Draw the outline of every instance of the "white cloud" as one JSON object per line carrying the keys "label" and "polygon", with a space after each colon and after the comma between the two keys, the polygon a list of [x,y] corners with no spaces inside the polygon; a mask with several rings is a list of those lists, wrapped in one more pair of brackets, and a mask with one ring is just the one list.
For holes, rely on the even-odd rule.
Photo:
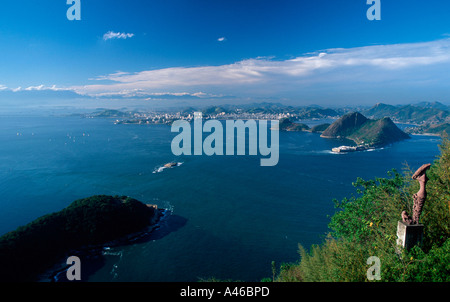
{"label": "white cloud", "polygon": [[[432,94],[439,96],[450,96],[450,72],[450,38],[430,42],[386,45],[379,45],[351,48],[334,48],[306,54],[290,59],[280,60],[274,57],[259,57],[243,60],[230,64],[214,66],[182,67],[175,67],[133,72],[120,71],[90,79],[91,84],[66,87],[49,86],[42,84],[13,88],[9,88],[0,84],[0,91],[71,91],[84,96],[98,97],[143,98],[148,97],[162,99],[173,97],[213,98],[226,97],[256,98],[261,97],[275,97],[279,98],[304,97],[318,98],[324,95],[331,99],[347,93],[351,96],[362,95],[371,97],[386,95],[391,92],[403,97],[402,93],[418,97],[416,93],[420,89],[427,98]],[[115,36],[124,35],[116,32]]]}
{"label": "white cloud", "polygon": [[[389,86],[396,85],[405,91],[415,89],[421,85],[430,91],[430,85],[440,85],[441,92],[447,92],[450,75],[447,71],[450,67],[450,38],[435,41],[420,43],[369,46],[353,48],[341,48],[329,49],[307,54],[286,60],[278,60],[273,57],[259,57],[240,61],[230,64],[215,66],[183,67],[175,67],[135,72],[120,71],[90,79],[92,84],[64,88],[53,86],[39,85],[12,89],[0,84],[0,90],[26,91],[37,90],[70,90],[82,95],[96,97],[171,97],[181,97],[188,96],[202,98],[208,98],[228,96],[243,97],[280,97],[304,95],[309,92],[311,96],[326,91],[330,97],[336,95],[336,91],[353,90],[363,91],[362,87],[372,91],[376,89],[382,92]],[[119,32],[110,36],[121,36]]]}
{"label": "white cloud", "polygon": [[69,91],[74,92],[74,89],[70,87],[57,87],[56,85],[48,86],[42,85],[44,84],[33,86],[29,86],[25,88],[19,86],[15,88],[10,88],[4,85],[0,85],[0,91],[10,91],[14,92],[33,91]]}
{"label": "white cloud", "polygon": [[21,87],[16,88],[15,90],[13,89],[14,92],[23,90],[28,91],[41,91],[45,90],[60,91],[73,90],[69,88],[67,88],[57,87],[56,85],[48,86],[42,84],[40,85],[34,86],[30,86],[26,88],[22,89]]}
{"label": "white cloud", "polygon": [[28,91],[35,90],[42,90],[44,89],[44,85],[40,85],[38,86],[30,86],[24,89],[24,90]]}
{"label": "white cloud", "polygon": [[216,40],[220,42],[226,41],[226,38],[225,37],[221,37]]}
{"label": "white cloud", "polygon": [[124,39],[131,38],[135,35],[132,33],[125,33],[109,31],[103,35],[103,40],[118,39]]}

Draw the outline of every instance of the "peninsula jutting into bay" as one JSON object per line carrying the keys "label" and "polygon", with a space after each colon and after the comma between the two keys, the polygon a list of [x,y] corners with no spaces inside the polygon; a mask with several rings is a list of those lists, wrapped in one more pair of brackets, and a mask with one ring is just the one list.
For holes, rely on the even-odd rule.
{"label": "peninsula jutting into bay", "polygon": [[162,215],[162,211],[151,205],[147,205],[135,199],[124,196],[115,196],[98,195],[87,198],[77,200],[61,211],[43,216],[0,237],[0,266],[1,270],[0,281],[35,281],[39,275],[58,262],[71,251],[89,246],[105,244],[118,239],[126,240],[128,235],[144,231],[156,223]]}

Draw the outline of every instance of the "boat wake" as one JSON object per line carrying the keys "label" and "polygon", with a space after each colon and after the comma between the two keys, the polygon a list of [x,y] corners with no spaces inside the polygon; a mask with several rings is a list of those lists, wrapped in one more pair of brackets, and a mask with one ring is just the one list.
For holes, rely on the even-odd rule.
{"label": "boat wake", "polygon": [[160,173],[164,171],[166,169],[178,166],[180,166],[184,163],[182,162],[175,162],[171,163],[168,163],[161,166],[157,166],[152,173]]}

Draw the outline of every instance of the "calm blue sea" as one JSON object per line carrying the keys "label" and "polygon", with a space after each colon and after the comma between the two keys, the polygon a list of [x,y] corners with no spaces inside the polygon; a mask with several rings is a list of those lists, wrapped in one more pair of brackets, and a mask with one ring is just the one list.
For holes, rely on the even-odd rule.
{"label": "calm blue sea", "polygon": [[[258,281],[271,275],[271,261],[279,264],[298,260],[298,244],[308,247],[321,242],[326,231],[329,218],[335,211],[332,200],[356,194],[352,184],[358,176],[367,179],[387,176],[386,172],[394,168],[401,170],[406,162],[414,170],[424,163],[432,162],[439,153],[439,137],[419,136],[379,150],[344,154],[332,154],[330,148],[342,145],[343,141],[324,139],[317,134],[298,132],[280,132],[280,156],[278,165],[271,167],[260,167],[260,156],[174,156],[169,146],[174,135],[166,125],[116,125],[109,119],[89,119],[77,117],[0,116],[0,236],[49,212],[59,211],[75,200],[96,194],[125,195],[172,210],[172,215],[166,218],[147,242],[109,249],[99,267],[91,272],[86,281],[196,281],[200,278],[214,278],[250,281]],[[169,169],[159,169],[164,163],[178,161],[180,166]]]}

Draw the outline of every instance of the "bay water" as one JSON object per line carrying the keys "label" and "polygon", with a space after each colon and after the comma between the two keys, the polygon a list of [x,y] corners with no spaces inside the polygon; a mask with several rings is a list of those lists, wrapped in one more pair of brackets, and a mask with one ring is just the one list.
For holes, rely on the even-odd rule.
{"label": "bay water", "polygon": [[[357,178],[370,179],[387,176],[387,172],[394,168],[401,171],[406,163],[413,171],[425,163],[432,163],[439,154],[440,138],[432,136],[417,136],[381,149],[343,154],[334,154],[330,150],[346,142],[321,138],[319,134],[304,132],[280,132],[279,163],[272,167],[260,167],[260,156],[173,156],[170,146],[174,135],[167,125],[114,124],[112,119],[86,118],[75,116],[22,116],[0,116],[0,236],[45,214],[61,210],[75,200],[98,194],[131,196],[145,203],[157,204],[159,208],[171,209],[170,213],[145,242],[111,248],[105,252],[101,264],[90,270],[83,281],[174,281],[185,282],[214,277],[224,280],[258,281],[272,275],[271,263],[294,262],[298,260],[298,243],[308,248],[313,244],[321,243],[327,231],[330,217],[335,211],[333,200],[357,194],[352,184]],[[180,164],[172,168],[163,168],[163,164],[174,161]]]}

